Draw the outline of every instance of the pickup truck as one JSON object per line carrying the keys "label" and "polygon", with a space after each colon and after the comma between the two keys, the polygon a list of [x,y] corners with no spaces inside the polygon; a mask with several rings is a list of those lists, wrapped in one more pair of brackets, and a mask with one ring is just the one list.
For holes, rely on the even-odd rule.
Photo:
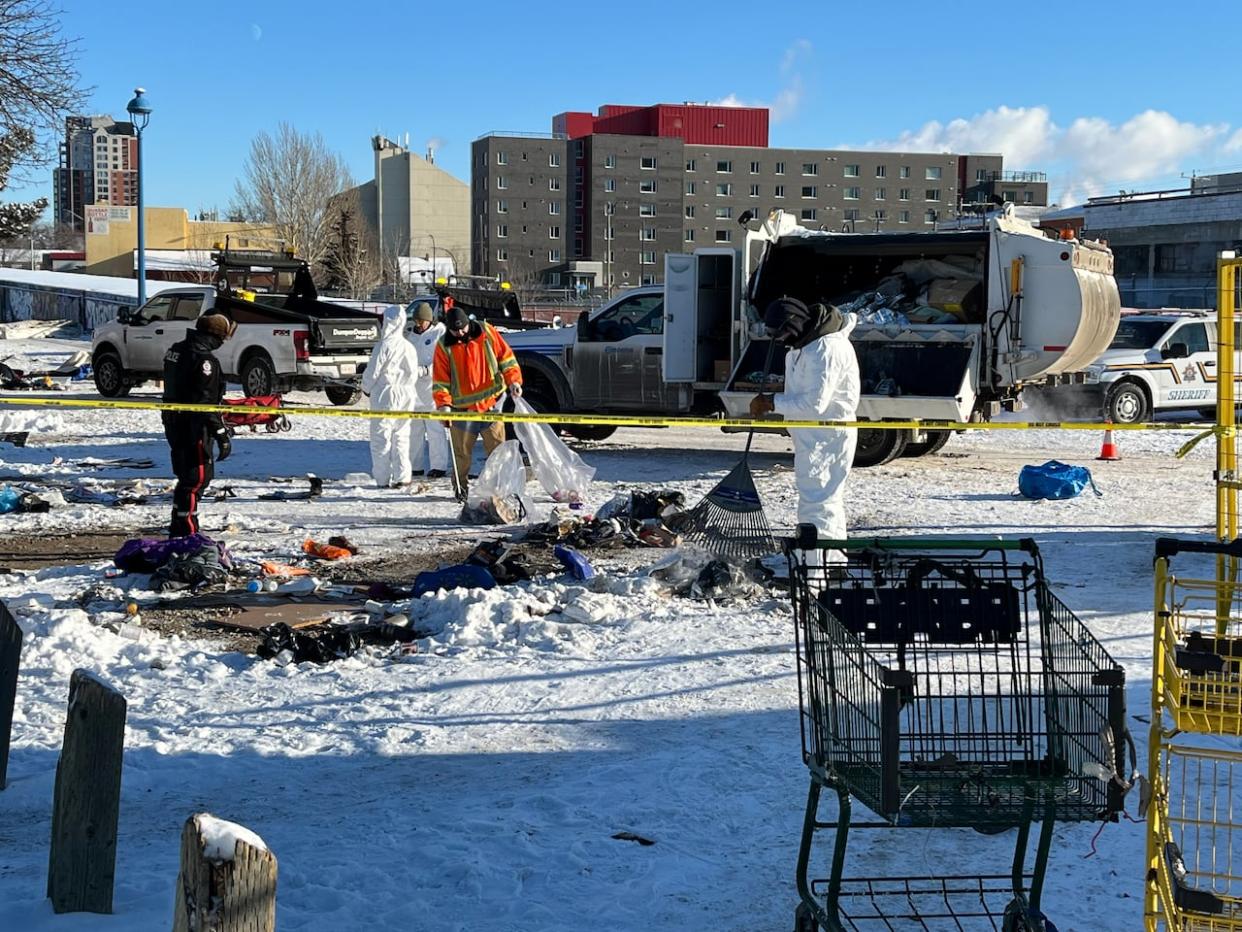
{"label": "pickup truck", "polygon": [[260,396],[291,390],[324,391],[331,404],[346,405],[358,399],[360,374],[379,335],[379,318],[372,313],[295,295],[254,295],[247,300],[247,292],[219,291],[213,286],[187,286],[162,291],[142,306],[96,328],[92,344],[92,363],[96,388],[104,397],[122,397],[147,380],[162,379],[164,354],[172,344],[181,340],[202,314],[222,313],[238,323],[237,331],[217,353],[227,379],[240,384],[247,396]]}
{"label": "pickup truck", "polygon": [[[1023,386],[1082,380],[1082,369],[1110,344],[1118,323],[1120,303],[1110,250],[1098,243],[1053,239],[1016,217],[1008,205],[978,229],[943,232],[837,234],[803,229],[790,214],[776,210],[757,226],[748,222],[742,250],[712,247],[665,257],[664,285],[633,289],[579,318],[575,326],[507,335],[524,373],[525,397],[535,408],[550,411],[654,415],[713,414],[745,418],[769,344],[759,318],[764,307],[782,294],[857,309],[860,319],[852,337],[863,376],[859,420],[972,420],[1019,408]],[[949,440],[949,431],[860,429],[854,465],[869,466],[937,451]],[[566,431],[583,439],[602,439],[613,432],[610,427],[571,427]],[[784,354],[774,356],[772,376],[783,382]]]}
{"label": "pickup truck", "polygon": [[1193,410],[1210,419],[1214,419],[1217,396],[1217,324],[1213,310],[1162,310],[1123,316],[1115,336],[1105,352],[1086,368],[1086,379],[1083,385],[1059,388],[1049,393],[1049,399],[1095,416],[1101,415],[1117,423],[1148,422],[1156,413]]}

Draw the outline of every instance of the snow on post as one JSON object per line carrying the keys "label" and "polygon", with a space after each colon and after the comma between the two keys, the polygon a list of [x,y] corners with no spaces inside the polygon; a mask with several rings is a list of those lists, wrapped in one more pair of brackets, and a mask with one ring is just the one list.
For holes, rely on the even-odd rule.
{"label": "snow on post", "polygon": [[213,932],[274,932],[277,866],[276,858],[258,835],[244,827],[200,812],[186,820],[182,835],[180,868],[175,895],[174,932],[197,932],[204,929]]}

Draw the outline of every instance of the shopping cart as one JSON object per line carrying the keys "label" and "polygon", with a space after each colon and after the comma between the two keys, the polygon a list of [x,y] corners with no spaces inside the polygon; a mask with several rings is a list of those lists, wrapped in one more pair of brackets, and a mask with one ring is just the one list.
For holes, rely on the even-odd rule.
{"label": "shopping cart", "polygon": [[[1227,543],[1160,538],[1156,544],[1156,636],[1154,666],[1157,689],[1175,730],[1242,736],[1242,583],[1238,583],[1237,561],[1242,555],[1242,541]],[[1182,577],[1171,572],[1172,558],[1183,553],[1213,554],[1225,567],[1218,567],[1217,579]]]}
{"label": "shopping cart", "polygon": [[[968,928],[1042,929],[1038,906],[1054,822],[1114,819],[1124,803],[1126,750],[1124,672],[1047,585],[1034,541],[890,540],[817,541],[813,528],[804,527],[786,544],[796,625],[803,756],[812,776],[799,854],[800,928],[848,929],[868,920],[908,923],[887,928]],[[1019,828],[1010,875],[843,879],[845,850],[852,827],[971,828],[990,833]],[[812,881],[807,870],[816,833],[827,828],[834,834],[831,876]],[[826,787],[837,794],[837,819],[818,821],[820,793]],[[851,824],[851,796],[879,816],[880,822]],[[1033,869],[1025,868],[1031,822],[1042,822]],[[827,562],[831,549],[846,553],[844,564]]]}
{"label": "shopping cart", "polygon": [[239,409],[235,412],[223,413],[222,418],[231,436],[235,435],[239,427],[249,427],[253,434],[261,425],[268,433],[286,432],[292,429],[291,424],[286,415],[262,411],[247,411],[254,408],[283,408],[282,395],[277,395],[247,397],[240,399],[224,399],[223,404]]}

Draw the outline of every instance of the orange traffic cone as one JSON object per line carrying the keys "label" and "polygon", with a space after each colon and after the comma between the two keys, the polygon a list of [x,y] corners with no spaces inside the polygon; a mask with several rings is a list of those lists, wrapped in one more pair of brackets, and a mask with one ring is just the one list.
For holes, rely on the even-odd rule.
{"label": "orange traffic cone", "polygon": [[1114,440],[1114,430],[1109,426],[1106,430],[1100,453],[1096,460],[1107,461],[1116,461],[1121,459],[1118,448]]}

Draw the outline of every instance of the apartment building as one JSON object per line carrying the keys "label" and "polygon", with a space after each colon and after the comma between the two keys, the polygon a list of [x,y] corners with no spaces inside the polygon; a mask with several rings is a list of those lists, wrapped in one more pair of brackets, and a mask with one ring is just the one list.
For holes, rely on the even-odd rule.
{"label": "apartment building", "polygon": [[132,122],[116,122],[108,115],[66,117],[65,136],[59,146],[57,167],[53,169],[53,216],[55,222],[67,225],[80,232],[85,230],[85,206],[103,203],[119,207],[135,205],[137,200],[138,145]]}
{"label": "apartment building", "polygon": [[774,208],[785,209],[813,229],[896,232],[932,229],[942,220],[957,216],[965,204],[1004,200],[1035,206],[1047,204],[1047,182],[1041,172],[1006,172],[1000,154],[910,153],[768,147],[768,110],[687,104],[646,107],[602,107],[599,114],[564,113],[554,117],[552,134],[489,134],[475,141],[472,153],[471,229],[473,266],[482,274],[565,287],[631,286],[662,281],[664,254],[740,242],[743,233],[738,220],[747,211],[762,216]]}

